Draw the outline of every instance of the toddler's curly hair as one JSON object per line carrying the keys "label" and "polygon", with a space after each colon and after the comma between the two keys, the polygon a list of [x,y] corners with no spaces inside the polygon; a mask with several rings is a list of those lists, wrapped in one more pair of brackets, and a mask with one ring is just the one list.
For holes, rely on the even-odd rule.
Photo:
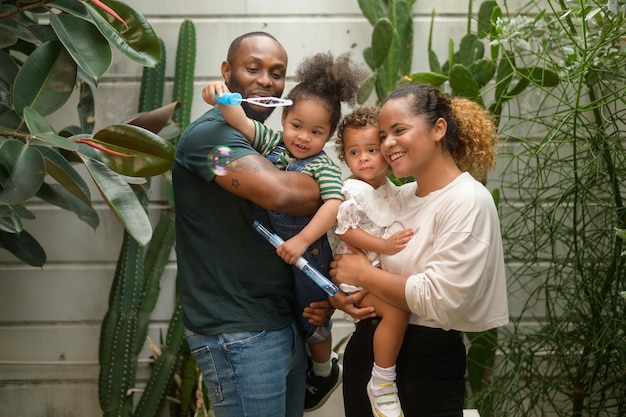
{"label": "toddler's curly hair", "polygon": [[362,67],[351,60],[351,53],[347,52],[339,55],[335,58],[331,52],[318,53],[303,60],[296,70],[296,79],[299,83],[290,91],[286,98],[293,101],[292,106],[283,108],[283,117],[296,106],[299,100],[313,98],[318,100],[330,112],[331,134],[333,134],[341,118],[341,104],[345,103],[351,106],[356,104],[358,90],[366,74]]}

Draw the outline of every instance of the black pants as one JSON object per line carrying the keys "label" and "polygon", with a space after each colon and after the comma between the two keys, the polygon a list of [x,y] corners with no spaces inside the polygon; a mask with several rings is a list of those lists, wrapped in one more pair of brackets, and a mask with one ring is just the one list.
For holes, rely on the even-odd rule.
{"label": "black pants", "polygon": [[[409,325],[405,334],[403,344],[397,362],[397,382],[400,400],[405,417],[462,417],[465,391],[466,352],[460,332]],[[343,388],[345,417],[371,417],[372,413],[370,403],[366,393],[366,385],[370,378],[374,360],[373,353],[373,335],[380,318],[373,318],[359,322],[346,347],[343,361],[344,365]]]}

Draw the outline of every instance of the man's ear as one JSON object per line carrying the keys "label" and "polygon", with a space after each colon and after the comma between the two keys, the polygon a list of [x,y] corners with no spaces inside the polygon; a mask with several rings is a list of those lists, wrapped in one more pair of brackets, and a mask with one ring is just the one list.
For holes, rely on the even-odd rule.
{"label": "man's ear", "polygon": [[231,66],[229,62],[227,61],[223,61],[221,67],[221,72],[223,77],[226,82],[229,80],[230,80],[231,70]]}

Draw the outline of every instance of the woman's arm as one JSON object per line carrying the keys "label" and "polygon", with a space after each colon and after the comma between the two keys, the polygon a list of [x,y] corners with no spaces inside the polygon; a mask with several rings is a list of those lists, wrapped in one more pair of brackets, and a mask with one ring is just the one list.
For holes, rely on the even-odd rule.
{"label": "woman's arm", "polygon": [[364,253],[356,249],[351,247],[353,254],[336,255],[330,266],[330,275],[337,284],[344,283],[365,288],[372,294],[379,298],[386,303],[394,306],[408,312],[411,312],[407,303],[405,295],[405,286],[409,275],[401,275],[393,274],[371,265]]}

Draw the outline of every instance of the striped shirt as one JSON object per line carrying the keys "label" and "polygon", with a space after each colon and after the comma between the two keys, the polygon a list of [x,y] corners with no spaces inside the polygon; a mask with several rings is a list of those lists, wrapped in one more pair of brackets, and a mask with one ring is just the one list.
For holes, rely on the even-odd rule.
{"label": "striped shirt", "polygon": [[[320,193],[322,200],[337,199],[344,200],[341,190],[343,183],[341,176],[341,170],[324,151],[322,151],[303,168],[300,171],[313,177],[318,183],[320,187]],[[274,130],[257,121],[254,121],[255,129],[254,137],[250,144],[265,157],[271,154],[276,147],[283,145],[283,132]],[[288,166],[297,159],[291,155],[289,151],[283,147],[284,151],[279,155],[278,160],[274,165],[281,170],[289,170]]]}

